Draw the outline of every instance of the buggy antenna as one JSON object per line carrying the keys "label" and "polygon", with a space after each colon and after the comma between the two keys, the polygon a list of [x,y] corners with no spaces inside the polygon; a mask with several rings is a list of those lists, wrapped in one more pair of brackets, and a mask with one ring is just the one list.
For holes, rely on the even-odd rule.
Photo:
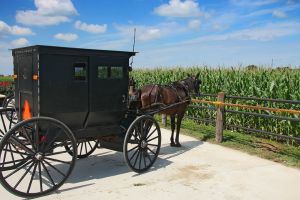
{"label": "buggy antenna", "polygon": [[[136,35],[136,28],[134,28],[134,32],[133,43],[133,47],[132,51],[134,54],[135,49]],[[130,65],[132,68],[133,60],[134,60],[133,57],[133,55],[131,61]]]}

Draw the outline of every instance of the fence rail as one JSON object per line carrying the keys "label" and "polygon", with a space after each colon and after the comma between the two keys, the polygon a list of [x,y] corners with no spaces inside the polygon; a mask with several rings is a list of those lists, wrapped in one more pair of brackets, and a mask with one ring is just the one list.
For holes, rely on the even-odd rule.
{"label": "fence rail", "polygon": [[[284,120],[294,122],[300,122],[300,118],[294,117],[279,116],[271,114],[264,114],[255,112],[251,112],[248,110],[261,110],[279,113],[285,113],[292,114],[300,116],[300,110],[273,108],[261,106],[255,106],[251,105],[241,104],[226,103],[225,100],[227,99],[231,99],[252,100],[262,102],[262,101],[267,102],[281,103],[293,105],[300,105],[300,101],[298,101],[279,99],[262,98],[254,97],[246,97],[227,95],[223,92],[216,94],[202,94],[197,97],[210,97],[217,98],[217,101],[210,101],[206,100],[192,99],[192,102],[197,103],[202,103],[202,105],[191,104],[190,107],[200,109],[207,109],[211,110],[216,111],[216,119],[202,119],[197,117],[191,116],[186,116],[185,118],[204,122],[209,123],[215,124],[216,128],[216,142],[222,142],[223,136],[223,130],[229,128],[237,129],[246,131],[252,133],[259,133],[267,135],[272,136],[286,140],[291,140],[300,143],[300,138],[292,136],[280,134],[264,130],[260,130],[252,127],[244,127],[226,123],[225,116],[226,113],[230,113],[241,114],[247,116],[251,116],[263,118],[270,119]],[[227,109],[227,107],[236,107],[244,111],[229,109]],[[204,106],[203,104],[214,105],[215,107],[208,106]]]}

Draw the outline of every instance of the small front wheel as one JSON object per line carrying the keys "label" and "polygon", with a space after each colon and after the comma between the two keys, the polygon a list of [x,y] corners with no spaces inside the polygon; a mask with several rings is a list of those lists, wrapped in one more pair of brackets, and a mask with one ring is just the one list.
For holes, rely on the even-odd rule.
{"label": "small front wheel", "polygon": [[160,150],[161,142],[161,133],[160,128],[158,124],[152,116],[144,115],[134,120],[128,129],[125,138],[123,148],[123,152],[125,160],[129,168],[137,173],[141,173],[146,171],[153,165],[157,158]]}

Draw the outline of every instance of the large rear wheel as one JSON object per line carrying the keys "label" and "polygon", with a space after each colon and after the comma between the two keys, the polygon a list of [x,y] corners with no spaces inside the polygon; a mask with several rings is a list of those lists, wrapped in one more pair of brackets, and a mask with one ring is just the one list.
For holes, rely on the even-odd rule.
{"label": "large rear wheel", "polygon": [[158,124],[153,117],[147,115],[143,115],[134,120],[128,129],[125,138],[123,148],[123,152],[125,160],[129,168],[137,173],[141,173],[146,171],[153,165],[156,160],[160,150],[161,142],[161,133],[160,128]]}
{"label": "large rear wheel", "polygon": [[73,134],[69,128],[61,122],[52,118],[44,117],[38,117],[23,121],[14,126],[7,134],[5,134],[0,143],[0,181],[7,190],[16,195],[23,197],[38,197],[47,194],[56,190],[66,181],[73,169],[76,159],[76,152],[71,158],[65,148],[66,145],[70,145],[73,149],[77,149],[76,140]]}

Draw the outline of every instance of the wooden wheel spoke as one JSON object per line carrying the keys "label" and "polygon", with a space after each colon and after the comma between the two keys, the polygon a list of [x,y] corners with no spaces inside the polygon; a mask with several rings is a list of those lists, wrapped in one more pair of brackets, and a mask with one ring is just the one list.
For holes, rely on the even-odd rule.
{"label": "wooden wheel spoke", "polygon": [[[37,151],[36,147],[33,142],[34,141],[30,139],[30,136],[29,136],[27,131],[25,127],[22,127],[23,132],[21,133],[24,133],[24,136],[31,145],[34,150]],[[34,136],[34,134],[30,134],[32,135],[33,138]]]}
{"label": "wooden wheel spoke", "polygon": [[9,123],[10,121],[9,125],[9,129],[11,129],[12,125],[13,117],[14,112],[12,111],[9,118]]}
{"label": "wooden wheel spoke", "polygon": [[60,174],[65,178],[66,178],[66,175],[58,169],[52,165],[52,164],[45,160],[43,161],[56,171]]}
{"label": "wooden wheel spoke", "polygon": [[149,140],[147,140],[147,143],[154,140],[159,138],[159,136],[155,136],[157,137],[152,138]]}
{"label": "wooden wheel spoke", "polygon": [[88,142],[84,142],[86,153],[87,155],[88,151],[87,148],[87,144],[86,143]]}
{"label": "wooden wheel spoke", "polygon": [[9,161],[0,163],[0,165],[1,163],[4,168],[4,165],[10,164],[18,162],[22,162],[25,161],[25,162],[29,160],[30,158],[31,157],[27,157],[27,158],[15,160],[13,161]]}
{"label": "wooden wheel spoke", "polygon": [[5,122],[2,114],[1,113],[1,118],[3,126],[5,132],[7,132],[7,130]]}
{"label": "wooden wheel spoke", "polygon": [[32,163],[28,169],[26,171],[21,178],[20,180],[19,178],[19,180],[14,187],[15,190],[17,187],[22,181],[28,173],[35,163],[33,161]]}
{"label": "wooden wheel spoke", "polygon": [[136,153],[140,151],[138,150],[136,150],[130,158],[129,160],[131,163],[131,161],[136,154]]}
{"label": "wooden wheel spoke", "polygon": [[38,163],[39,167],[38,165],[39,171],[39,181],[40,187],[40,191],[43,192],[42,179],[41,165],[41,162]]}
{"label": "wooden wheel spoke", "polygon": [[143,153],[144,152],[140,152],[139,166],[139,171],[141,169],[141,165],[142,159],[143,155],[142,157]]}
{"label": "wooden wheel spoke", "polygon": [[[6,158],[7,151],[5,151],[4,154],[2,167],[4,167],[4,165]],[[1,153],[2,155],[2,150]],[[0,156],[2,157],[1,154]],[[1,162],[0,164],[1,166]],[[7,148],[7,145],[6,146]],[[4,148],[5,148],[5,147],[4,146]]]}
{"label": "wooden wheel spoke", "polygon": [[149,120],[145,121],[149,123],[145,123],[145,130],[144,128],[146,135],[145,135],[147,139],[147,135],[151,129],[152,125],[153,127],[153,122]]}
{"label": "wooden wheel spoke", "polygon": [[15,149],[18,154],[23,158],[25,157],[22,155],[28,155],[29,157],[30,154],[24,152],[20,152],[17,147],[13,144],[11,142],[11,144]]}
{"label": "wooden wheel spoke", "polygon": [[137,125],[135,125],[134,129],[135,131],[135,135],[139,138],[137,139],[141,140],[141,135],[139,130],[138,129]]}
{"label": "wooden wheel spoke", "polygon": [[55,184],[51,176],[44,163],[42,162],[41,161],[42,166],[46,173],[48,177],[48,181],[49,179],[54,187],[55,185]]}
{"label": "wooden wheel spoke", "polygon": [[146,140],[148,140],[153,134],[157,129],[156,127],[147,137]]}
{"label": "wooden wheel spoke", "polygon": [[148,155],[144,155],[147,153],[145,152],[143,152],[143,160],[145,168],[147,167],[146,163],[146,159],[144,158]]}
{"label": "wooden wheel spoke", "polygon": [[147,148],[152,154],[156,155],[156,153],[151,150],[151,149],[147,147]]}
{"label": "wooden wheel spoke", "polygon": [[80,143],[81,146],[79,155],[82,155],[83,143]]}
{"label": "wooden wheel spoke", "polygon": [[[7,151],[12,153],[16,153],[22,155],[28,155],[29,157],[30,154],[23,152],[19,152],[16,148],[16,151],[15,151],[10,148],[11,149],[4,149],[2,150]],[[9,144],[12,145],[13,147],[13,144]]]}
{"label": "wooden wheel spoke", "polygon": [[140,155],[140,151],[138,149],[138,153],[133,166],[134,168],[136,164],[139,156]]}
{"label": "wooden wheel spoke", "polygon": [[151,165],[152,161],[149,154],[146,152],[147,156],[146,156],[148,159]]}
{"label": "wooden wheel spoke", "polygon": [[27,189],[27,193],[29,193],[32,183],[36,170],[38,163],[35,163],[35,164],[32,175],[31,174],[31,178]]}
{"label": "wooden wheel spoke", "polygon": [[143,139],[144,137],[144,127],[143,129],[144,124],[142,120],[140,123],[140,128],[139,126],[140,130],[139,128],[140,134],[140,138]]}
{"label": "wooden wheel spoke", "polygon": [[63,142],[62,142],[58,144],[53,145],[53,147],[52,147],[46,151],[50,152],[54,150],[54,149],[58,147],[62,147],[70,145],[72,146],[72,143],[69,141],[65,141]]}
{"label": "wooden wheel spoke", "polygon": [[149,144],[148,142],[148,146],[153,146],[158,147],[158,145],[156,144]]}
{"label": "wooden wheel spoke", "polygon": [[56,162],[58,162],[66,164],[71,164],[71,162],[69,162],[65,161],[52,158],[46,157],[45,155],[44,159],[50,160]]}
{"label": "wooden wheel spoke", "polygon": [[20,170],[25,167],[30,163],[31,163],[31,160],[29,160],[23,164],[15,169],[14,171],[4,177],[4,179],[6,179],[14,174]]}
{"label": "wooden wheel spoke", "polygon": [[130,152],[135,149],[139,147],[139,145],[136,145],[136,146],[127,151],[128,152]]}
{"label": "wooden wheel spoke", "polygon": [[[44,149],[40,148],[45,151],[44,152],[48,151],[52,151],[53,149],[57,147],[57,145],[53,146],[51,149],[47,149],[51,146],[49,145],[52,145],[59,136],[57,133],[54,137],[55,138],[51,138],[53,139],[44,147],[42,148]],[[46,136],[45,136],[46,138],[48,137]],[[65,146],[64,144],[63,146]]]}
{"label": "wooden wheel spoke", "polygon": [[0,128],[0,130],[1,135],[0,133],[1,137],[5,135],[5,134]]}
{"label": "wooden wheel spoke", "polygon": [[90,143],[90,141],[88,141],[88,145],[89,145],[92,150],[93,148]]}
{"label": "wooden wheel spoke", "polygon": [[31,155],[35,154],[34,153],[34,152],[22,143],[17,137],[12,135],[11,138],[7,139],[9,140],[8,142],[13,144],[26,152],[27,152]]}
{"label": "wooden wheel spoke", "polygon": [[14,156],[12,151],[11,146],[12,145],[8,144],[9,148],[9,151],[11,155],[11,157],[13,161],[13,162],[15,166],[15,161]]}

